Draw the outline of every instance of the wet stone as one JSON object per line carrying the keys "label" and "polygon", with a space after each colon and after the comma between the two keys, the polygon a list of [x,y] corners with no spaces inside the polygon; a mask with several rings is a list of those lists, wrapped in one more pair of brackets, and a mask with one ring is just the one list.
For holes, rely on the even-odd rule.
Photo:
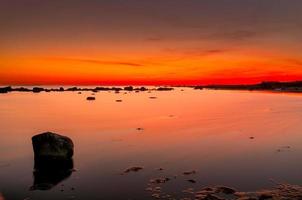
{"label": "wet stone", "polygon": [[143,170],[143,167],[135,166],[136,167],[131,167],[126,169],[125,171],[124,169],[124,173],[137,172]]}

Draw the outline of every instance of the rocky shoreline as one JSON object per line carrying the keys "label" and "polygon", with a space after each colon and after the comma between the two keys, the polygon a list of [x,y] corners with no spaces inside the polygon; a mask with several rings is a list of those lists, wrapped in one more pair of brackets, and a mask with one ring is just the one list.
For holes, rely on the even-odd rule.
{"label": "rocky shoreline", "polygon": [[[302,200],[302,187],[297,185],[286,184],[280,183],[274,183],[277,185],[275,187],[268,189],[260,189],[262,190],[248,192],[244,191],[239,191],[234,188],[220,185],[214,186],[201,187],[196,184],[196,181],[189,181],[195,179],[191,178],[186,180],[192,183],[192,187],[187,188],[181,191],[174,191],[174,193],[182,193],[182,197],[176,196],[164,190],[164,184],[168,182],[176,180],[180,176],[189,176],[198,173],[194,170],[191,171],[184,172],[180,175],[175,175],[172,177],[159,177],[150,179],[146,186],[145,191],[149,193],[150,197],[154,199],[171,200],[236,200]],[[130,172],[138,172],[144,169],[143,167],[130,167],[121,174],[124,175]],[[161,170],[165,169],[159,168]]]}
{"label": "rocky shoreline", "polygon": [[127,86],[123,87],[98,87],[90,88],[72,87],[66,88],[62,87],[54,88],[32,87],[34,88],[20,87],[11,87],[13,86],[0,87],[0,93],[19,92],[31,92],[35,93],[46,92],[61,92],[68,91],[81,93],[83,91],[89,91],[95,93],[102,91],[113,91],[117,93],[121,91],[129,92],[134,91],[134,92],[153,91],[169,91],[173,90],[178,87],[185,87],[192,88],[196,90],[210,89],[213,90],[237,90],[258,91],[262,91],[285,92],[290,92],[297,93],[302,92],[302,81],[294,81],[292,82],[263,82],[256,84],[242,84],[244,85],[236,84],[222,85],[217,84],[209,85],[182,86],[181,85],[172,87],[168,86],[160,86],[152,88],[142,87]]}
{"label": "rocky shoreline", "polygon": [[96,93],[96,92],[103,91],[113,91],[117,93],[121,91],[132,92],[130,91],[138,92],[149,91],[153,90],[158,91],[170,91],[175,89],[171,87],[158,87],[150,89],[145,87],[135,87],[131,86],[121,87],[104,87],[86,88],[74,87],[66,88],[62,87],[56,88],[51,88],[35,87],[31,88],[23,87],[14,87],[8,86],[6,87],[1,87],[0,89],[0,93],[19,92],[31,92],[35,93],[46,92],[63,92],[67,91],[76,92],[88,91]]}

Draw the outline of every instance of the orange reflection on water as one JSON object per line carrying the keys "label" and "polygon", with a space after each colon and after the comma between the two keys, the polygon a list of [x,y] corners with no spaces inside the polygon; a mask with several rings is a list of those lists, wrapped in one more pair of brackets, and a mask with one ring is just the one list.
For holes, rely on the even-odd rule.
{"label": "orange reflection on water", "polygon": [[[153,174],[155,169],[161,167],[177,174],[189,169],[195,169],[199,172],[196,178],[199,182],[207,180],[207,184],[224,184],[248,189],[261,187],[272,177],[285,179],[295,183],[302,176],[296,175],[302,164],[296,162],[302,150],[300,142],[302,139],[300,121],[302,114],[301,95],[289,95],[285,94],[237,91],[226,91],[194,90],[190,88],[177,88],[173,92],[150,92],[128,93],[100,92],[95,94],[96,101],[87,101],[86,97],[91,95],[91,91],[80,94],[74,92],[52,93],[9,93],[0,95],[0,129],[1,141],[0,162],[9,163],[24,159],[31,163],[33,156],[30,138],[34,135],[46,131],[50,131],[71,137],[75,144],[75,166],[79,171],[76,175],[82,177],[80,184],[85,184],[84,180],[101,184],[102,177],[113,176],[112,180],[116,180],[115,175],[122,171],[130,166],[144,166],[147,173]],[[278,154],[278,150],[284,146],[290,146],[293,150]],[[122,187],[123,182],[113,181],[112,185]],[[11,172],[11,167],[3,168]],[[115,102],[119,98],[123,102]],[[150,99],[151,95],[158,98]],[[248,171],[254,173],[244,173]]]}

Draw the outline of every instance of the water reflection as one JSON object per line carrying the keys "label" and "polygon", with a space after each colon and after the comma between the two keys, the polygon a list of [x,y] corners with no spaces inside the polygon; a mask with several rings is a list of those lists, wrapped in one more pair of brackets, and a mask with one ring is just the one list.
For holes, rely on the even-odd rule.
{"label": "water reflection", "polygon": [[[301,181],[302,128],[301,124],[302,112],[301,94],[297,95],[231,91],[198,91],[187,89],[183,92],[174,91],[168,92],[152,92],[152,96],[158,96],[156,100],[149,99],[150,93],[117,94],[104,92],[96,93],[97,100],[92,103],[85,100],[90,93],[83,92],[81,96],[72,92],[56,93],[11,93],[0,96],[0,191],[6,199],[16,200],[28,197],[33,200],[67,199],[71,195],[79,199],[152,199],[146,189],[151,179],[168,177],[172,180],[164,184],[162,191],[184,197],[182,191],[190,187],[200,188],[218,185],[226,185],[241,191],[251,191],[271,187],[271,179],[280,182],[285,182],[300,185]],[[71,174],[72,167],[59,167],[55,170],[41,170],[40,166],[46,163],[35,161],[34,182],[32,177],[33,155],[30,139],[34,134],[46,131],[54,131],[72,138],[77,148],[74,163],[78,170],[76,174]],[[131,166],[144,166],[142,171],[121,176],[121,172]],[[198,172],[188,177],[182,174],[190,169]],[[116,104],[115,99],[123,99],[122,103]],[[11,178],[12,174],[18,178],[18,182]],[[28,191],[31,184],[36,191]],[[189,179],[196,180],[195,184],[188,182]],[[10,164],[6,167],[1,167],[6,163]],[[41,193],[40,189],[49,189]],[[140,126],[144,130],[137,130]],[[159,172],[158,168],[165,169]]]}
{"label": "water reflection", "polygon": [[35,158],[34,163],[34,170],[33,175],[34,181],[33,186],[31,186],[30,190],[49,190],[60,183],[61,182],[71,176],[71,175],[73,171],[73,165],[74,167],[73,159],[61,160],[50,160],[38,158]]}

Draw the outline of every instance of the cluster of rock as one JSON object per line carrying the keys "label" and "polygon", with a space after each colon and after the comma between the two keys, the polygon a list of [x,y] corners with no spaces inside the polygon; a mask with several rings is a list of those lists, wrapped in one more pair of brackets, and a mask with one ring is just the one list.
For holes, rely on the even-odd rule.
{"label": "cluster of rock", "polygon": [[55,92],[74,91],[72,92],[79,91],[77,92],[86,91],[96,92],[103,91],[114,91],[117,93],[121,91],[136,91],[134,92],[145,91],[153,90],[162,91],[170,91],[174,89],[175,88],[169,87],[160,87],[153,89],[149,89],[145,87],[135,87],[131,86],[123,87],[101,87],[89,88],[85,88],[73,87],[65,89],[63,87],[57,88],[49,88],[51,89],[39,87],[30,88],[20,87],[13,88],[10,86],[6,86],[8,87],[4,87],[0,88],[0,93],[17,92],[32,92],[36,93],[45,92]]}
{"label": "cluster of rock", "polygon": [[[151,178],[147,184],[146,191],[149,192],[151,197],[155,199],[177,200],[302,200],[302,188],[301,186],[286,184],[280,184],[276,187],[272,189],[262,190],[257,191],[253,192],[242,192],[238,191],[231,187],[223,186],[204,187],[200,189],[196,189],[192,187],[185,189],[181,191],[174,191],[173,194],[165,192],[163,188],[164,184],[175,179],[177,179],[178,175],[171,177],[165,177]],[[126,169],[123,174],[131,172],[136,172],[141,171],[144,167],[131,167]],[[182,176],[191,176],[197,173],[194,169],[190,171],[186,171],[182,173]],[[179,192],[183,192],[183,197],[178,197],[174,194]],[[162,171],[162,168],[158,168],[157,170]],[[195,181],[191,183],[197,183]],[[192,178],[187,181],[192,180]]]}
{"label": "cluster of rock", "polygon": [[148,184],[146,191],[150,192],[152,197],[156,199],[160,199],[177,200],[175,199],[184,200],[302,200],[302,187],[300,186],[285,184],[278,185],[277,187],[270,190],[263,190],[252,192],[240,192],[235,190],[234,188],[223,186],[206,187],[199,190],[195,190],[194,188],[188,188],[182,191],[183,193],[187,194],[187,197],[177,198],[170,194],[165,193],[160,185]]}
{"label": "cluster of rock", "polygon": [[195,192],[195,200],[301,200],[302,198],[302,187],[300,186],[285,184],[280,184],[275,188],[268,190],[262,190],[254,192],[239,192],[232,188],[227,187],[223,186],[211,187],[204,188],[199,191]]}
{"label": "cluster of rock", "polygon": [[[33,174],[34,178],[34,183],[30,190],[48,190],[57,185],[62,181],[70,176],[74,170],[73,169],[73,162],[72,158],[74,153],[74,144],[70,138],[50,132],[46,132],[32,137],[32,142],[34,154],[34,170]],[[191,187],[181,191],[182,193],[186,194],[186,197],[178,198],[163,191],[162,185],[178,177],[177,174],[171,178],[167,177],[151,178],[147,184],[146,191],[150,192],[151,197],[155,199],[180,200],[302,200],[302,188],[301,186],[286,184],[280,184],[276,187],[272,189],[252,192],[244,192],[236,191],[234,188],[223,186],[205,187],[201,189],[197,190]],[[133,166],[124,170],[122,174],[127,174],[133,172],[138,172],[144,169],[142,166]],[[182,172],[182,176],[192,176],[198,173],[194,170]],[[165,170],[163,168],[156,169],[159,171]],[[191,183],[197,183],[195,181]]]}

